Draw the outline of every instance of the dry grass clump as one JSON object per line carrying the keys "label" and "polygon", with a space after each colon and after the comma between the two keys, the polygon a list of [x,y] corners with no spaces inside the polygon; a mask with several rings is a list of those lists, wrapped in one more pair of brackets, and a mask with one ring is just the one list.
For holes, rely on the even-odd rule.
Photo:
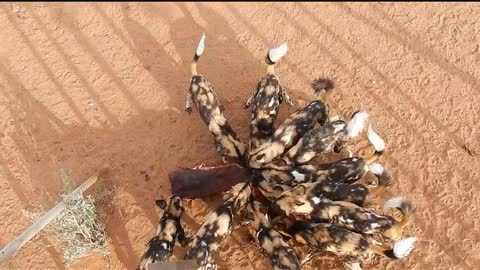
{"label": "dry grass clump", "polygon": [[[63,259],[65,263],[71,264],[77,261],[81,258],[90,255],[94,252],[98,252],[106,256],[109,254],[108,245],[108,238],[105,231],[105,226],[102,220],[106,217],[106,213],[111,206],[111,197],[114,190],[103,187],[100,180],[96,182],[90,195],[78,193],[71,196],[68,196],[77,186],[69,171],[61,169],[60,174],[63,184],[62,202],[66,204],[66,208],[45,228],[43,235],[51,239],[62,242],[63,246]],[[23,210],[25,216],[33,221],[40,217],[41,213],[31,213]]]}

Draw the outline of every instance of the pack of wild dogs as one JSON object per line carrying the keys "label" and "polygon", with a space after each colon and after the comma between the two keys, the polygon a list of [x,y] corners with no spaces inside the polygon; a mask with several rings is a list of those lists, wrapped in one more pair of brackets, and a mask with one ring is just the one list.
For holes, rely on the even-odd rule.
{"label": "pack of wild dogs", "polygon": [[[348,121],[329,115],[330,109],[327,99],[334,85],[329,79],[317,79],[312,82],[312,102],[294,112],[275,128],[275,123],[280,105],[284,103],[292,106],[293,102],[275,74],[275,65],[287,52],[287,43],[268,51],[266,58],[266,74],[258,83],[254,92],[245,102],[244,109],[251,109],[249,142],[245,143],[237,136],[224,114],[225,109],[207,78],[197,73],[197,63],[205,48],[205,34],[199,43],[191,65],[192,76],[184,110],[191,112],[193,103],[213,136],[215,151],[222,157],[224,164],[211,167],[201,165],[191,169],[179,169],[169,174],[173,195],[167,200],[159,200],[155,203],[164,210],[154,237],[148,242],[138,269],[147,269],[150,263],[169,261],[177,241],[181,246],[189,246],[184,258],[196,260],[199,270],[217,269],[213,256],[226,236],[239,226],[248,226],[256,240],[254,244],[269,260],[273,269],[298,269],[313,256],[321,252],[327,252],[337,255],[350,269],[361,269],[361,264],[377,254],[392,260],[398,260],[408,256],[414,247],[416,237],[405,237],[402,230],[414,220],[414,209],[410,201],[403,197],[392,197],[383,204],[384,212],[388,209],[398,210],[398,216],[378,213],[374,209],[364,207],[367,197],[373,190],[384,188],[390,184],[390,177],[384,166],[377,162],[385,150],[385,143],[375,130],[367,112],[357,110]],[[194,236],[186,236],[180,221],[184,210],[181,200],[205,197],[223,191],[223,204],[212,212]],[[318,157],[331,152],[344,156],[340,160],[328,163],[315,162]],[[366,144],[361,155],[355,155],[352,150],[355,142]],[[370,172],[372,181],[359,181]],[[307,251],[300,254],[293,249],[298,246]],[[366,140],[360,140],[365,133]]]}

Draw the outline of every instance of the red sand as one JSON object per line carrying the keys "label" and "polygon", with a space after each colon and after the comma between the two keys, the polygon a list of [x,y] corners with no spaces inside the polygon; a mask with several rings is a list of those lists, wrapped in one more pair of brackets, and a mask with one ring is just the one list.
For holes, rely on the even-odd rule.
{"label": "red sand", "polygon": [[[107,221],[111,255],[109,259],[94,255],[74,265],[72,269],[132,269],[137,265],[145,244],[152,235],[160,214],[153,201],[169,195],[167,172],[177,166],[192,167],[203,162],[210,165],[221,163],[211,146],[212,138],[197,115],[182,112],[189,79],[189,63],[202,31],[207,35],[207,48],[200,65],[200,71],[210,79],[226,108],[226,113],[241,138],[247,138],[249,113],[241,107],[264,72],[263,59],[268,48],[288,40],[289,52],[276,71],[295,101],[295,107],[282,106],[279,121],[309,100],[311,80],[319,76],[329,77],[337,83],[331,101],[334,111],[346,117],[358,109],[368,110],[388,145],[382,161],[391,171],[394,183],[385,193],[371,195],[372,205],[378,206],[392,195],[404,195],[412,199],[418,211],[415,223],[405,233],[419,237],[417,247],[407,260],[392,263],[383,259],[374,260],[377,269],[475,269],[480,264],[480,187],[479,180],[480,128],[479,124],[480,57],[479,52],[480,4],[474,3],[262,3],[107,3],[1,3],[0,8],[0,101],[0,229],[0,245],[4,246],[31,224],[20,210],[38,211],[52,207],[59,199],[61,184],[58,172],[60,168],[70,169],[78,181],[84,180],[106,164],[110,165],[109,183],[116,188],[115,207]],[[65,269],[59,247],[44,235],[36,237],[12,258],[0,265],[0,269]],[[264,269],[269,263],[250,243],[245,229],[240,229],[225,240],[217,260],[221,269]],[[213,203],[197,200],[189,203],[185,219],[188,232],[196,231]],[[316,258],[308,266],[332,265],[332,261]],[[179,248],[176,254],[181,256],[186,249]],[[339,263],[331,269],[343,269]]]}

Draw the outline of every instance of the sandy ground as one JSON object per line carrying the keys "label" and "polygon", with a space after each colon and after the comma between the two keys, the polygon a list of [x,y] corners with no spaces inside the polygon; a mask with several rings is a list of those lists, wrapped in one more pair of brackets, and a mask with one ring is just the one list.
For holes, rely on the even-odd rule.
{"label": "sandy ground", "polygon": [[[216,88],[233,126],[243,139],[247,138],[249,113],[242,109],[242,104],[264,72],[263,59],[267,49],[284,41],[289,42],[289,52],[276,71],[295,100],[295,107],[282,106],[280,120],[309,100],[309,82],[319,76],[329,77],[337,83],[330,102],[334,111],[346,117],[358,109],[368,110],[387,144],[388,151],[382,159],[393,175],[393,185],[385,192],[372,195],[372,205],[377,206],[392,195],[405,195],[414,202],[418,213],[416,221],[405,233],[419,237],[417,248],[407,260],[393,263],[383,259],[374,261],[373,269],[477,269],[480,262],[480,188],[479,63],[480,3],[323,3],[305,4],[277,3],[187,3],[67,3],[1,3],[0,8],[0,190],[0,245],[4,246],[31,224],[20,210],[37,211],[50,208],[58,201],[62,186],[58,171],[62,168],[70,169],[79,183],[106,164],[110,164],[109,184],[116,189],[113,201],[115,206],[106,221],[111,253],[108,259],[95,254],[74,265],[72,269],[134,269],[160,216],[153,200],[170,195],[166,172],[178,166],[191,167],[200,163],[215,164],[220,162],[211,145],[211,136],[196,114],[189,116],[183,113],[184,96],[189,82],[189,62],[202,31],[207,34],[207,49],[199,67]],[[12,258],[0,265],[0,269],[69,269],[62,263],[61,249],[44,234],[36,237]],[[217,258],[221,269],[264,269],[269,263],[250,243],[244,228],[226,239]],[[185,221],[189,233],[197,229],[213,204],[211,200],[189,202]],[[316,258],[308,266],[330,268],[332,261]],[[185,250],[179,248],[176,254],[181,256]]]}

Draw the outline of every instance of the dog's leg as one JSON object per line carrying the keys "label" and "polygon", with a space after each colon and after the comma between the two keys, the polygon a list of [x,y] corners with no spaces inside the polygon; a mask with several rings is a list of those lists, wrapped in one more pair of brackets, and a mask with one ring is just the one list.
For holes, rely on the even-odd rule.
{"label": "dog's leg", "polygon": [[243,108],[245,109],[249,108],[254,99],[254,95],[252,94],[245,102]]}
{"label": "dog's leg", "polygon": [[284,101],[291,106],[293,106],[293,101],[291,97],[290,97],[288,93],[285,89],[284,87],[280,86],[281,87],[280,94],[282,96],[282,100]]}
{"label": "dog's leg", "polygon": [[186,97],[185,107],[185,111],[189,113],[192,111],[191,107],[193,102],[192,97],[190,93],[188,93]]}

